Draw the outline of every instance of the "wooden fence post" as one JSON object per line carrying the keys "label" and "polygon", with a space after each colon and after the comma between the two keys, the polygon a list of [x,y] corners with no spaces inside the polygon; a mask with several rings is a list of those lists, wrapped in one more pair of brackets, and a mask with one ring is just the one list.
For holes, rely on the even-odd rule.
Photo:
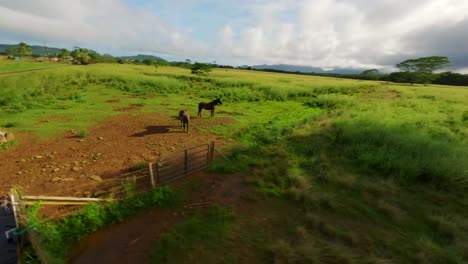
{"label": "wooden fence post", "polygon": [[215,142],[213,140],[210,144],[209,157],[209,164],[212,164],[214,155],[215,146]]}
{"label": "wooden fence post", "polygon": [[186,148],[184,151],[184,175],[187,176],[188,170],[188,152]]}
{"label": "wooden fence post", "polygon": [[159,186],[161,184],[160,175],[160,170],[159,172],[160,164],[158,160],[156,163],[156,182]]}
{"label": "wooden fence post", "polygon": [[153,170],[153,166],[152,166],[153,164],[151,162],[147,165],[149,165],[149,169],[150,177],[152,188],[155,188],[155,183]]}

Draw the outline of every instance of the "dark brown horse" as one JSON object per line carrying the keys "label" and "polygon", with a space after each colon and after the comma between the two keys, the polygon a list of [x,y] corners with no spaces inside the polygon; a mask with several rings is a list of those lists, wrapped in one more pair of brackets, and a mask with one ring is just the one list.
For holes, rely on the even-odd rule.
{"label": "dark brown horse", "polygon": [[221,98],[219,98],[215,100],[210,102],[211,103],[205,103],[203,102],[199,103],[198,108],[198,116],[201,117],[201,113],[203,109],[212,111],[211,112],[211,117],[214,117],[215,106],[219,104],[220,105],[222,105],[222,101]]}
{"label": "dark brown horse", "polygon": [[187,132],[188,134],[189,129],[190,115],[189,117],[188,111],[184,110],[180,110],[179,113],[179,119],[181,122],[181,127],[183,130],[183,132]]}

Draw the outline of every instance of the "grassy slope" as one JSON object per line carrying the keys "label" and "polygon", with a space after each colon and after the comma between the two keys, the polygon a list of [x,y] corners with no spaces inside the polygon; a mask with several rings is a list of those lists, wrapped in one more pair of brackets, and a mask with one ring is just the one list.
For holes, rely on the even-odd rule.
{"label": "grassy slope", "polygon": [[[306,262],[353,263],[388,261],[396,263],[460,263],[468,261],[468,227],[466,223],[468,201],[465,193],[468,179],[467,154],[468,89],[439,86],[403,86],[374,82],[233,70],[214,70],[208,78],[194,78],[186,69],[127,65],[92,65],[11,76],[0,76],[0,86],[8,92],[0,95],[1,125],[14,130],[26,130],[47,136],[69,129],[83,129],[106,117],[118,114],[104,101],[119,98],[121,107],[133,104],[145,105],[139,112],[156,112],[172,114],[183,105],[194,113],[197,102],[221,96],[225,104],[218,108],[217,117],[230,117],[235,123],[215,127],[213,131],[226,138],[235,137],[243,144],[234,150],[231,163],[214,166],[220,171],[246,170],[261,195],[277,197],[301,212],[285,226],[278,220],[271,229],[248,227],[248,216],[236,215],[234,228],[223,224],[218,230],[251,230],[240,237],[253,243],[253,247],[244,249],[243,254],[266,261],[299,260]],[[229,251],[239,232],[231,232],[226,246],[214,248],[219,255],[231,254],[229,259],[239,259]],[[285,207],[266,206],[270,211],[262,213],[288,217],[289,212]],[[182,232],[189,226],[212,219],[199,216],[181,227]],[[198,248],[197,258],[213,261],[212,255]],[[285,231],[273,234],[272,229]],[[270,198],[268,204],[278,203]]]}

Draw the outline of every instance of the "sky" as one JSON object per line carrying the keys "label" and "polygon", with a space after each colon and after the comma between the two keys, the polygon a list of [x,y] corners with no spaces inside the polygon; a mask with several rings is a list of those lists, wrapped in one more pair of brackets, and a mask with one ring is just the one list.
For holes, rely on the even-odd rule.
{"label": "sky", "polygon": [[392,70],[394,65],[406,59],[429,56],[447,56],[450,61],[450,70],[468,73],[468,0],[294,0],[174,0],[168,1],[128,0],[0,0],[0,44],[15,44],[22,41],[32,45],[44,45],[62,48],[85,47],[116,56],[123,55],[149,54],[158,55],[169,60],[189,60],[231,65],[284,64],[319,67],[326,69],[344,68]]}

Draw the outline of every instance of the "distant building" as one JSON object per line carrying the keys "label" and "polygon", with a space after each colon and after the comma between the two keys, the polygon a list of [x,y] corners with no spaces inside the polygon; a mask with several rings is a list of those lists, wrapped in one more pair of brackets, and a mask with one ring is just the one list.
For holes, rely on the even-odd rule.
{"label": "distant building", "polygon": [[49,61],[54,62],[58,62],[61,60],[58,58],[51,58],[51,60]]}

